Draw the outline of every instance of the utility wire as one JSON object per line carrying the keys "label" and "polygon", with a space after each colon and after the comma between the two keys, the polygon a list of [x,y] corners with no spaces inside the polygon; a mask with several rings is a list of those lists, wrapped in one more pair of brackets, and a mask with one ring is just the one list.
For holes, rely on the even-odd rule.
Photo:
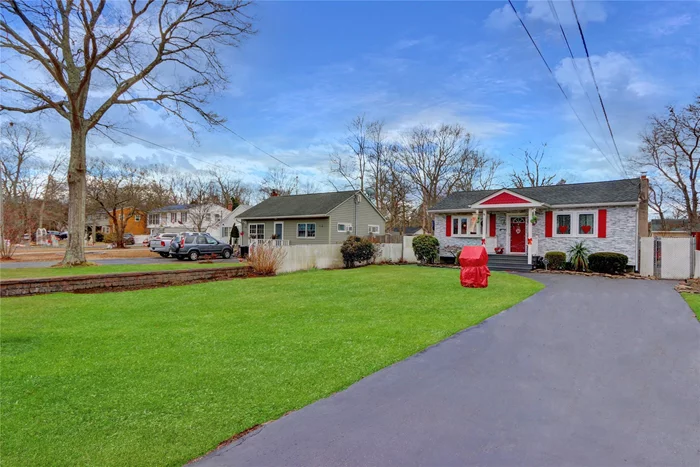
{"label": "utility wire", "polygon": [[270,157],[280,163],[289,168],[294,170],[292,166],[269,153],[245,138],[239,134],[222,123],[221,122],[220,126],[236,136],[256,149]]}
{"label": "utility wire", "polygon": [[593,69],[589,52],[585,38],[575,5],[574,0],[570,0],[577,24],[581,39],[583,44],[587,59],[588,66],[593,79],[605,120],[606,120],[608,129],[614,145],[618,160],[624,172],[625,170],[611,126],[607,113]]}
{"label": "utility wire", "polygon": [[[568,39],[555,7],[553,0],[548,0],[549,6],[552,13],[559,26],[561,35],[566,45],[571,58],[571,62],[580,85],[586,96],[601,133],[603,135],[605,134],[593,101],[583,82],[580,71],[578,67]],[[607,138],[603,137],[608,150],[612,150],[608,141]]]}
{"label": "utility wire", "polygon": [[585,125],[574,107],[565,91],[560,83],[557,79],[531,34],[527,28],[511,0],[507,0],[519,21],[545,65],[573,112],[593,143],[599,151],[611,165],[614,169],[618,171],[620,170],[608,157],[602,150]]}

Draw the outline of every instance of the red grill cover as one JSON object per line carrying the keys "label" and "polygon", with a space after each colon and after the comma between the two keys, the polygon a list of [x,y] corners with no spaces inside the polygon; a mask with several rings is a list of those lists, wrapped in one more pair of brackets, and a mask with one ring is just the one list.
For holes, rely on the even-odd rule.
{"label": "red grill cover", "polygon": [[488,278],[490,272],[487,266],[488,262],[488,255],[484,246],[465,246],[460,254],[459,259],[461,267],[460,277],[461,285],[465,287],[476,288],[484,288],[488,286]]}

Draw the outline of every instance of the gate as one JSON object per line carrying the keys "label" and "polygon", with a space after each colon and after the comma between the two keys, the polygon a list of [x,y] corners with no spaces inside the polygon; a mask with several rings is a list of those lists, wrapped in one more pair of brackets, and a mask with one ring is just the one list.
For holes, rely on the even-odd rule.
{"label": "gate", "polygon": [[679,238],[670,238],[657,237],[653,238],[642,238],[640,244],[640,275],[651,276],[662,279],[685,279],[693,277],[695,263],[695,242],[693,237]]}

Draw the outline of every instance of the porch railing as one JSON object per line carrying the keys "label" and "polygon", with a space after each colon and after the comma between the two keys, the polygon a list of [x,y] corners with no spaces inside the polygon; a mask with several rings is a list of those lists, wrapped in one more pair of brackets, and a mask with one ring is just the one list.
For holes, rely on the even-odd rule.
{"label": "porch railing", "polygon": [[249,240],[249,247],[258,245],[271,246],[278,247],[289,246],[290,244],[289,240],[275,239],[253,239]]}

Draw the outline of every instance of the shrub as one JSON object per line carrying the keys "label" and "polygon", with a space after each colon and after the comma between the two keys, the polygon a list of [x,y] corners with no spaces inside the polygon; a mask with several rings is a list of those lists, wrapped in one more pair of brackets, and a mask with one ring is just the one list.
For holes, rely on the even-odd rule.
{"label": "shrub", "polygon": [[557,270],[563,268],[566,262],[566,256],[565,252],[555,251],[545,253],[545,259],[547,260],[549,269]]}
{"label": "shrub", "polygon": [[424,263],[432,263],[439,257],[439,242],[437,238],[430,235],[419,235],[414,237],[412,243],[415,255],[419,262]]}
{"label": "shrub", "polygon": [[104,235],[103,236],[103,241],[106,243],[116,243],[117,241],[117,237],[115,233],[112,232]]}
{"label": "shrub", "polygon": [[352,268],[358,264],[370,262],[374,259],[377,252],[377,247],[372,241],[355,236],[349,236],[343,243],[341,247],[341,252],[343,259],[346,268]]}
{"label": "shrub", "polygon": [[588,260],[590,270],[595,272],[611,274],[623,274],[626,269],[628,261],[628,257],[624,254],[609,252],[600,252],[589,255]]}
{"label": "shrub", "polygon": [[95,235],[94,241],[97,242],[104,242],[104,234],[101,232],[97,232]]}
{"label": "shrub", "polygon": [[586,271],[588,268],[588,257],[591,251],[585,245],[585,241],[581,241],[574,244],[568,251],[569,255],[569,261],[571,264],[572,270],[579,271]]}
{"label": "shrub", "polygon": [[275,275],[282,265],[287,253],[285,249],[269,245],[255,245],[250,248],[248,256],[248,263],[257,274],[266,275]]}

